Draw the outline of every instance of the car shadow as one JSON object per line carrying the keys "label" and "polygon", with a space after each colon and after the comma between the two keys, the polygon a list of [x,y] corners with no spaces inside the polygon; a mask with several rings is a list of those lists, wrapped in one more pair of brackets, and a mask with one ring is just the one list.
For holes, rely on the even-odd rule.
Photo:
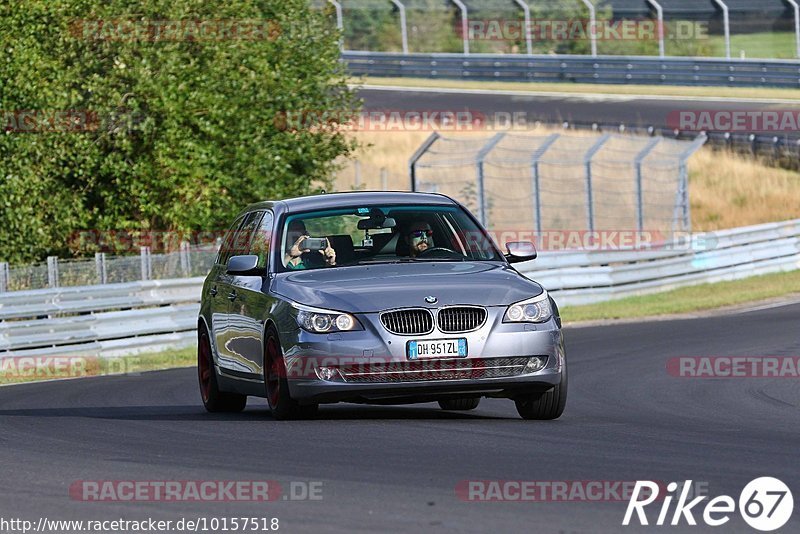
{"label": "car shadow", "polygon": [[[127,406],[123,407],[105,406],[0,409],[0,417],[73,418],[89,418],[119,420],[167,421],[275,421],[267,407],[260,405],[253,406],[240,413],[208,413],[200,405],[178,405],[176,406]],[[436,407],[404,406],[386,406],[342,404],[338,405],[323,405],[313,420],[499,420],[514,418],[483,414],[479,412],[463,412],[445,411]]]}

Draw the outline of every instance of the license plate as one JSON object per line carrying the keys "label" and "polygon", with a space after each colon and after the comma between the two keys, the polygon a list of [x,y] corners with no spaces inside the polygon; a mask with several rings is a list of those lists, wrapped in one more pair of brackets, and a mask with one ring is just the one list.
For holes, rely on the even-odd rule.
{"label": "license plate", "polygon": [[458,339],[430,340],[409,341],[407,347],[408,359],[413,360],[428,358],[467,357],[467,340],[463,337]]}

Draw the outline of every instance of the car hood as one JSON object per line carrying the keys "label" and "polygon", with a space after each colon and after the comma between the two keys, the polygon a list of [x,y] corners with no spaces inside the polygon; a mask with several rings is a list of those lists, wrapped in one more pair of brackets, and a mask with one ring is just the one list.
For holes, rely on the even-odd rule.
{"label": "car hood", "polygon": [[[279,274],[273,280],[272,291],[290,300],[310,306],[357,313],[371,313],[394,308],[413,307],[436,307],[448,305],[468,305],[499,306],[506,305],[539,295],[544,291],[540,285],[526,278],[507,265],[499,262],[420,262],[416,263],[388,264],[310,270]],[[426,303],[425,297],[434,296],[438,301],[433,304]]]}

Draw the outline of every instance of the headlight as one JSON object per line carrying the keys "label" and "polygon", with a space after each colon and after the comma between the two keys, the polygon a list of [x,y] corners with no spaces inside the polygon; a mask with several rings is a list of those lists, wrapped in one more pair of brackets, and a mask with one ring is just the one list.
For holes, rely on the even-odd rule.
{"label": "headlight", "polygon": [[297,304],[292,305],[297,311],[296,319],[299,326],[305,330],[314,333],[326,333],[359,330],[363,330],[363,328],[356,318],[352,315],[347,313],[308,307]]}
{"label": "headlight", "polygon": [[513,304],[507,309],[503,319],[504,322],[518,322],[541,323],[548,321],[552,316],[552,310],[547,293],[545,293],[533,298]]}

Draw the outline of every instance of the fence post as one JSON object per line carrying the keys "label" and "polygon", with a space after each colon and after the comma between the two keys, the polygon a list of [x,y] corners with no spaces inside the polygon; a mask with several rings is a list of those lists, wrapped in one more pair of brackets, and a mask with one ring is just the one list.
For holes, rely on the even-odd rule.
{"label": "fence post", "polygon": [[541,207],[540,180],[539,165],[541,159],[549,148],[561,137],[560,134],[551,134],[533,154],[532,159],[532,189],[534,197],[535,219],[536,230],[538,238],[542,240]]}
{"label": "fence post", "polygon": [[469,39],[470,41],[468,10],[467,6],[460,0],[451,0],[457,7],[460,11],[461,15],[462,41],[463,41],[463,53],[465,56],[470,54],[470,50]]}
{"label": "fence post", "polygon": [[401,32],[402,46],[402,50],[404,54],[409,54],[407,20],[405,7],[400,0],[391,0],[392,2],[398,9],[400,17]]}
{"label": "fence post", "polygon": [[485,160],[488,155],[501,140],[505,137],[506,133],[498,133],[485,144],[479,152],[476,159],[477,173],[477,189],[479,217],[482,226],[486,227],[488,223],[488,213],[485,189],[485,179],[484,166]]}
{"label": "fence post", "polygon": [[141,273],[141,280],[146,281],[151,280],[152,276],[152,267],[150,255],[150,248],[143,245],[140,249]]}
{"label": "fence post", "polygon": [[381,183],[381,190],[384,191],[388,191],[388,170],[384,167],[380,169]]}
{"label": "fence post", "polygon": [[9,264],[6,262],[0,262],[0,293],[8,292],[9,281],[10,275]]}
{"label": "fence post", "polygon": [[665,56],[665,46],[664,37],[665,33],[664,24],[663,8],[657,0],[647,0],[656,10],[657,15],[658,19],[658,26],[657,33],[659,44],[659,55],[662,60]]}
{"label": "fence post", "polygon": [[337,28],[340,33],[340,50],[344,51],[345,44],[344,39],[343,17],[343,13],[342,6],[339,1],[335,0],[328,0],[328,2],[334,6],[336,13],[336,18]]}
{"label": "fence post", "polygon": [[611,134],[604,134],[587,152],[584,159],[586,174],[586,188],[587,210],[587,216],[588,230],[590,233],[594,231],[594,217],[593,194],[592,171],[592,160],[594,156],[611,137]]}
{"label": "fence post", "polygon": [[526,48],[528,56],[533,54],[532,37],[531,17],[530,8],[525,0],[515,0],[516,3],[522,8],[524,16],[525,28],[525,32]]}
{"label": "fence post", "polygon": [[679,202],[682,213],[682,218],[683,230],[688,232],[691,231],[691,212],[689,204],[688,167],[688,159],[698,150],[703,147],[708,140],[707,135],[701,133],[692,143],[680,156],[679,167],[680,171],[679,184]]}
{"label": "fence post", "polygon": [[418,190],[416,166],[419,160],[441,136],[437,132],[433,132],[412,156],[409,162],[409,174],[411,185],[411,191],[416,191]]}
{"label": "fence post", "polygon": [[590,26],[589,29],[589,33],[591,44],[591,51],[592,57],[597,57],[597,31],[596,10],[594,4],[589,0],[583,0],[583,2],[589,11],[589,22]]}
{"label": "fence post", "polygon": [[95,255],[95,264],[98,282],[100,284],[107,284],[107,274],[106,257],[106,253],[101,252],[97,252]]}
{"label": "fence post", "polygon": [[731,40],[730,27],[729,8],[723,0],[714,0],[715,3],[722,9],[723,15],[724,32],[725,38],[726,58],[730,60],[731,58]]}
{"label": "fence post", "polygon": [[643,182],[642,167],[643,161],[655,148],[659,143],[662,138],[660,137],[654,137],[644,148],[636,157],[634,161],[636,177],[637,213],[637,228],[640,233],[644,230]]}
{"label": "fence post", "polygon": [[355,160],[354,165],[354,189],[359,190],[361,186],[361,164],[360,160]]}
{"label": "fence post", "polygon": [[796,54],[799,59],[800,57],[800,4],[798,4],[797,0],[787,0],[793,8],[794,16],[795,33],[796,47]]}
{"label": "fence post", "polygon": [[188,241],[182,241],[180,244],[180,259],[181,269],[184,277],[189,277],[191,270],[191,259],[189,251],[190,245]]}
{"label": "fence post", "polygon": [[59,287],[58,257],[53,256],[48,256],[47,259],[48,281],[48,287],[53,288]]}

